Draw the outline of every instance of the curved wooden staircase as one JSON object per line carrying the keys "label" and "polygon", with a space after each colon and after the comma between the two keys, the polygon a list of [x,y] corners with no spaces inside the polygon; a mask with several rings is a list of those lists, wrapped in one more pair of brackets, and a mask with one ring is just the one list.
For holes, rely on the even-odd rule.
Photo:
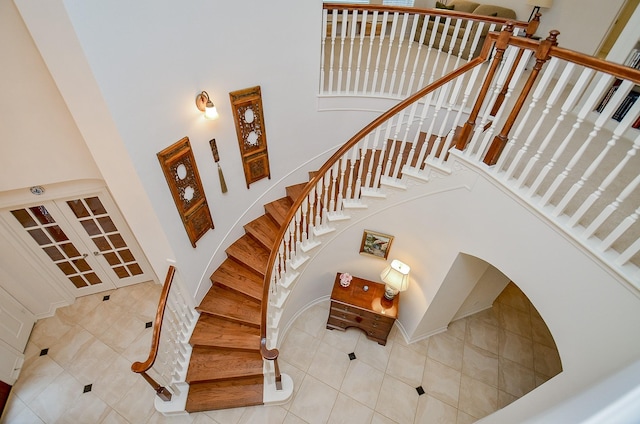
{"label": "curved wooden staircase", "polygon": [[287,187],[287,196],[264,205],[265,214],[245,225],[245,234],[226,249],[227,258],[211,275],[212,286],[197,309],[200,315],[190,340],[193,348],[186,379],[190,386],[186,404],[186,412],[192,412],[258,405],[263,403],[263,359],[260,353],[260,330],[262,294],[267,261],[277,233],[294,201],[305,185],[305,183]]}

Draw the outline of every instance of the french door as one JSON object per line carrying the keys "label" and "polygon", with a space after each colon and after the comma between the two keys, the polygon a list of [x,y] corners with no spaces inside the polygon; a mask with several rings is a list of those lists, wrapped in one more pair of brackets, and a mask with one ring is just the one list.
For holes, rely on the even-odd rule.
{"label": "french door", "polygon": [[82,196],[45,201],[20,208],[10,208],[6,217],[21,238],[50,270],[56,275],[63,286],[77,297],[154,279],[149,265],[109,195],[103,191]]}

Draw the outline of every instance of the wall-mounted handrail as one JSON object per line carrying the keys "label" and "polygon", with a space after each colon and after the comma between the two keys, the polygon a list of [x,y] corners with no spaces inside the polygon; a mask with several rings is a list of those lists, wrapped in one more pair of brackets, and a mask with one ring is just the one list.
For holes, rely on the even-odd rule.
{"label": "wall-mounted handrail", "polygon": [[158,396],[165,401],[170,401],[172,396],[170,391],[165,387],[159,384],[150,376],[147,373],[155,363],[159,351],[160,339],[162,327],[162,323],[169,294],[175,273],[175,268],[172,264],[168,270],[160,297],[154,322],[152,340],[149,354],[147,359],[143,362],[134,362],[131,367],[132,372],[141,374],[144,379],[150,384]]}

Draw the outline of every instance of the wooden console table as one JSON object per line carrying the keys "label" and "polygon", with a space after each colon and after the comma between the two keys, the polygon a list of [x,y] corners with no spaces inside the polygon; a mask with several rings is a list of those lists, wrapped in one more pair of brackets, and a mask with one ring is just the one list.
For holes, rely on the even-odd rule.
{"label": "wooden console table", "polygon": [[382,345],[386,345],[388,335],[398,315],[399,294],[391,301],[384,298],[384,285],[357,277],[353,277],[350,285],[345,288],[340,285],[340,273],[337,272],[332,292],[330,311],[326,327],[331,330],[336,329],[344,331],[351,326],[365,331],[368,339],[376,341]]}

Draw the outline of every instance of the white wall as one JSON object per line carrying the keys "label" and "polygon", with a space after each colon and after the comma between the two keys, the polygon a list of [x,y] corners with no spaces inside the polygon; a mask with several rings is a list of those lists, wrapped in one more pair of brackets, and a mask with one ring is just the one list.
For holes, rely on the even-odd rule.
{"label": "white wall", "polygon": [[510,279],[493,266],[489,266],[477,282],[452,319],[453,321],[473,314],[491,307],[498,295],[502,292],[509,282]]}
{"label": "white wall", "polygon": [[0,167],[0,192],[16,189],[27,189],[31,186],[87,178],[102,178],[68,109],[17,10],[11,0],[1,0],[0,5],[0,55],[3,59],[0,76],[0,156],[2,163]]}

